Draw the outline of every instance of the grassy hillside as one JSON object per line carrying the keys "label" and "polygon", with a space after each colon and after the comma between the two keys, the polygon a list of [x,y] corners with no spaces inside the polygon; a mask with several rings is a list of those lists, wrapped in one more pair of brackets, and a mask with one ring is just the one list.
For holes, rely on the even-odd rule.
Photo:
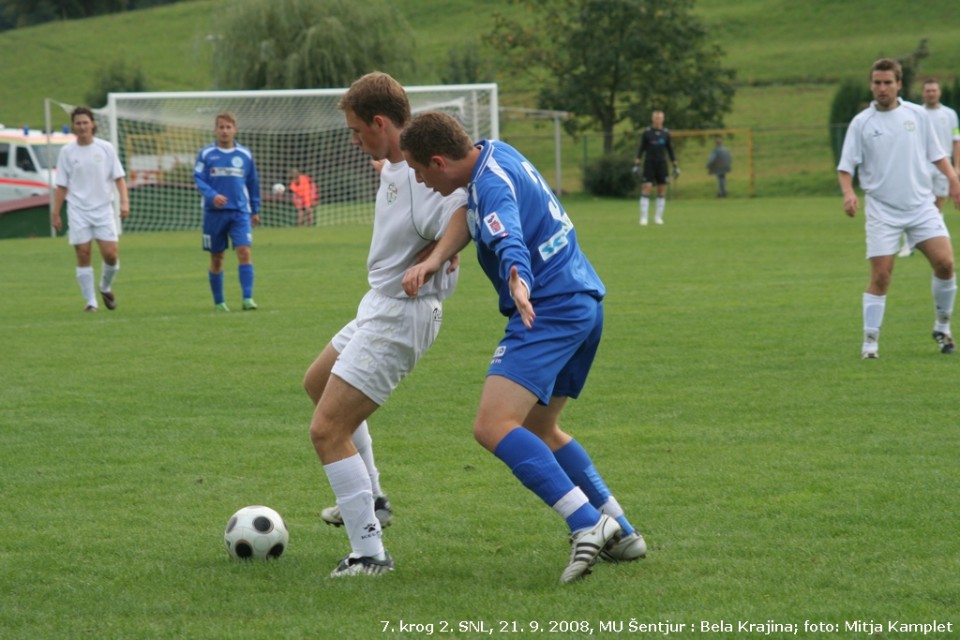
{"label": "grassy hillside", "polygon": [[[736,69],[743,84],[826,83],[861,73],[879,55],[899,55],[912,51],[921,38],[928,38],[931,55],[924,63],[924,71],[951,78],[960,68],[960,42],[955,36],[956,3],[952,0],[917,0],[906,13],[898,0],[835,2],[822,0],[800,3],[784,0],[699,0],[696,10],[726,51],[728,64]],[[205,37],[214,31],[214,15],[223,5],[223,0],[196,0],[153,9],[65,23],[54,23],[0,34],[0,87],[0,123],[41,125],[43,97],[52,97],[69,102],[82,102],[92,85],[96,68],[121,56],[141,66],[154,90],[210,90],[211,43]],[[405,78],[406,82],[437,83],[449,47],[460,42],[474,42],[489,29],[491,11],[513,9],[507,1],[481,2],[474,0],[395,0],[418,35],[419,78]],[[501,79],[504,105],[526,102],[523,79],[505,73]],[[775,116],[776,108],[759,110]],[[810,117],[821,120],[825,110]]]}
{"label": "grassy hillside", "polygon": [[[739,86],[732,113],[725,118],[728,127],[755,131],[755,168],[763,186],[758,195],[827,190],[834,184],[833,163],[825,131],[829,106],[838,80],[850,77],[864,77],[871,61],[882,55],[900,56],[912,52],[925,37],[931,55],[922,62],[921,75],[932,74],[951,82],[960,69],[960,41],[955,36],[956,0],[917,0],[906,13],[898,0],[855,0],[845,3],[817,0],[801,3],[789,0],[698,0],[696,11],[726,52],[726,64],[737,70]],[[93,85],[96,69],[122,56],[143,68],[151,90],[211,90],[210,67],[215,52],[208,36],[216,31],[215,16],[227,3],[222,0],[194,0],[160,8],[86,20],[52,24],[0,34],[0,121],[8,126],[43,125],[43,99],[48,96],[69,103],[82,103]],[[417,73],[400,79],[409,84],[439,83],[449,49],[459,43],[477,43],[490,29],[492,12],[518,10],[505,0],[395,0],[417,34]],[[524,136],[524,150],[541,166],[554,164],[548,123],[512,123],[504,129],[504,138]],[[504,71],[499,76],[501,106],[532,106],[536,90],[524,75]],[[583,160],[596,153],[589,140],[564,140],[564,186],[578,184]]]}

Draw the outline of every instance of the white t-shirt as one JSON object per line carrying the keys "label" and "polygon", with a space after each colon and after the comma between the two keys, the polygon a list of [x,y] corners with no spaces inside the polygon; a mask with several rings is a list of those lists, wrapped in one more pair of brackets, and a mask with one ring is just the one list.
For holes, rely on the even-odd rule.
{"label": "white t-shirt", "polygon": [[[406,270],[414,264],[415,257],[427,244],[441,237],[454,211],[468,202],[466,192],[461,189],[446,197],[417,182],[414,171],[403,161],[396,163],[385,161],[380,176],[380,186],[377,193],[373,233],[367,263],[369,285],[384,296],[395,298],[408,298],[402,287],[402,280]],[[451,294],[456,285],[459,273],[445,274],[445,266],[432,280],[424,284],[419,295],[439,295],[442,299]]]}
{"label": "white t-shirt", "polygon": [[878,111],[874,102],[852,120],[846,134],[838,170],[853,175],[859,167],[858,177],[860,185],[869,197],[877,200],[885,210],[911,212],[932,202],[933,198],[930,182],[929,164],[947,156],[938,141],[934,128],[923,107],[898,99],[898,106],[888,111]]}
{"label": "white t-shirt", "polygon": [[66,199],[71,209],[96,210],[111,204],[114,197],[115,180],[126,175],[111,143],[95,137],[90,145],[80,145],[75,142],[67,144],[59,153],[55,184],[68,189]]}
{"label": "white t-shirt", "polygon": [[[939,141],[944,151],[949,158],[953,155],[953,146],[956,141],[960,141],[960,123],[957,112],[953,109],[945,105],[940,104],[938,107],[933,108],[925,107],[927,113],[933,122],[935,131]],[[938,169],[933,168],[933,171],[940,173]]]}

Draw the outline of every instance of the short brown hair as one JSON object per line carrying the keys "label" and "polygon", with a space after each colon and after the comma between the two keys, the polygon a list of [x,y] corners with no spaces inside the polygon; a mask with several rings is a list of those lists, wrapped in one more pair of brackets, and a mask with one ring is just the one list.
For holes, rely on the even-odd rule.
{"label": "short brown hair", "polygon": [[415,117],[410,125],[401,133],[400,148],[409,153],[415,162],[426,166],[432,157],[438,155],[455,160],[460,160],[467,156],[473,146],[473,142],[459,121],[449,114],[438,111],[422,113]]}
{"label": "short brown hair", "polygon": [[871,70],[871,78],[874,71],[893,71],[897,82],[900,82],[902,78],[902,66],[895,60],[887,58],[881,58],[873,63]]}
{"label": "short brown hair", "polygon": [[94,113],[89,107],[83,106],[77,106],[70,112],[71,125],[77,116],[84,115],[88,116],[93,125],[93,133],[97,133],[97,125]]}
{"label": "short brown hair", "polygon": [[215,120],[215,126],[221,119],[227,121],[234,125],[234,127],[237,127],[237,121],[236,117],[234,113],[230,111],[225,111],[217,114]]}
{"label": "short brown hair", "polygon": [[401,84],[388,74],[375,71],[358,78],[340,99],[338,106],[342,111],[350,110],[366,124],[371,123],[376,115],[387,116],[398,128],[403,128],[410,122],[411,112],[407,95]]}

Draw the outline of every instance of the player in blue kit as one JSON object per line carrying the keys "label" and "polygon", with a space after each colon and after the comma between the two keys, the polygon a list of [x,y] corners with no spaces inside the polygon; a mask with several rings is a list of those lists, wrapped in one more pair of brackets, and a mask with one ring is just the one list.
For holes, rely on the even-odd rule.
{"label": "player in blue kit", "polygon": [[646,545],[642,536],[632,527],[582,446],[557,425],[567,398],[578,398],[594,359],[602,333],[604,285],[579,247],[573,224],[536,168],[512,147],[499,141],[481,140],[475,146],[459,122],[446,113],[430,112],[418,115],[400,137],[404,156],[420,181],[445,196],[464,186],[469,194],[467,211],[454,215],[439,243],[425,260],[406,271],[403,289],[412,297],[454,255],[474,239],[480,265],[498,292],[500,312],[509,318],[504,336],[495,350],[486,378],[473,432],[479,443],[508,465],[518,479],[566,520],[571,532],[571,556],[560,582],[567,583],[587,575],[599,556],[612,561],[634,560],[646,556]]}
{"label": "player in blue kit", "polygon": [[253,299],[254,271],[251,254],[252,227],[259,224],[260,195],[258,174],[251,149],[235,141],[237,130],[236,116],[229,112],[217,114],[215,122],[216,142],[200,149],[194,171],[194,180],[203,197],[204,220],[203,227],[203,249],[210,253],[209,281],[216,311],[230,311],[225,302],[223,287],[223,260],[229,242],[235,247],[239,265],[238,269],[243,301],[243,310],[256,310],[257,306]]}

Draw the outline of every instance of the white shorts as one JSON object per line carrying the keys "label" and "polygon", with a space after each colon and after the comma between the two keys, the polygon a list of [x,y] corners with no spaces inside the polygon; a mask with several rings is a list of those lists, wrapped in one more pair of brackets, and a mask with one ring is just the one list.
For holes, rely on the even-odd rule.
{"label": "white shorts", "polygon": [[866,232],[867,258],[898,254],[901,233],[906,235],[906,242],[912,247],[934,237],[950,237],[942,215],[932,200],[916,211],[909,217],[902,217],[902,212],[898,214],[902,219],[895,218],[887,207],[871,198],[867,198],[865,207],[866,219]]}
{"label": "white shorts", "polygon": [[110,241],[116,242],[119,238],[115,214],[112,205],[90,210],[79,209],[68,205],[67,209],[68,229],[68,240],[71,245],[77,245],[89,243],[93,240]]}
{"label": "white shorts", "polygon": [[331,371],[379,405],[383,405],[402,379],[413,370],[414,366],[436,339],[442,322],[442,303],[434,296],[400,299],[387,297],[371,289],[361,300],[356,317],[334,336],[331,343],[339,355]]}
{"label": "white shorts", "polygon": [[947,177],[935,167],[931,169],[932,191],[936,197],[940,198],[949,196],[949,183]]}

